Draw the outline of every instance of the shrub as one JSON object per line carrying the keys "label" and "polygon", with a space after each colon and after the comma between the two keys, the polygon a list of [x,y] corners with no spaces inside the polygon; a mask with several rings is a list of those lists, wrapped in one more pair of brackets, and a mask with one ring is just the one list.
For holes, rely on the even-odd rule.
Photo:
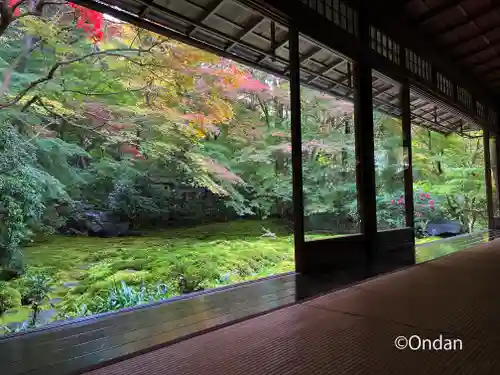
{"label": "shrub", "polygon": [[132,270],[139,271],[146,267],[147,260],[143,259],[129,259],[127,260],[121,260],[113,263],[112,266],[112,270],[116,272],[118,271],[127,270]]}
{"label": "shrub", "polygon": [[15,289],[6,285],[3,282],[0,286],[0,315],[10,309],[21,305],[21,294]]}
{"label": "shrub", "polygon": [[61,314],[63,318],[85,316],[119,310],[125,308],[132,307],[165,299],[169,297],[169,290],[167,286],[163,284],[159,284],[153,287],[149,287],[144,285],[138,286],[129,286],[123,281],[119,284],[115,284],[99,295],[94,296],[89,300],[81,299],[72,304],[64,306]]}
{"label": "shrub", "polygon": [[8,123],[1,123],[0,128],[0,263],[10,269],[21,270],[22,263],[20,249],[23,245],[33,237],[33,231],[41,227],[45,210],[52,203],[67,196],[62,185],[59,181],[42,169],[37,163],[37,149],[35,145]]}
{"label": "shrub", "polygon": [[143,285],[139,287],[128,286],[123,280],[119,285],[115,284],[103,297],[97,295],[94,302],[91,307],[94,313],[98,313],[123,309],[123,308],[132,307],[147,303],[156,301],[164,298],[168,298],[168,289],[162,285],[155,288],[148,288]]}
{"label": "shrub", "polygon": [[186,294],[203,290],[215,287],[220,276],[214,265],[207,265],[202,266],[188,262],[175,265],[173,271],[173,278],[177,280],[178,284],[178,292],[181,294]]}
{"label": "shrub", "polygon": [[45,272],[36,270],[29,272],[23,277],[22,284],[22,295],[23,301],[29,304],[33,303],[38,304],[42,303],[47,298],[50,291],[51,284],[52,280]]}
{"label": "shrub", "polygon": [[123,270],[115,273],[103,279],[94,281],[92,284],[87,284],[86,292],[92,295],[97,294],[101,294],[106,291],[111,289],[117,284],[124,282],[128,285],[140,285],[150,280],[151,276],[147,271],[134,271],[130,272]]}

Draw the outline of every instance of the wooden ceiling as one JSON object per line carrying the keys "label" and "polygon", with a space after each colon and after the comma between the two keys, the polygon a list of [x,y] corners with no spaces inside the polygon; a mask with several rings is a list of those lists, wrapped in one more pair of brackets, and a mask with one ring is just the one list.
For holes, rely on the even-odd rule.
{"label": "wooden ceiling", "polygon": [[404,2],[404,8],[409,17],[415,21],[422,32],[422,37],[433,41],[438,47],[441,53],[447,57],[477,78],[486,86],[498,93],[500,89],[500,0],[410,0]]}
{"label": "wooden ceiling", "polygon": [[[243,63],[282,77],[288,77],[290,72],[288,43],[289,39],[289,32],[286,24],[265,15],[245,2],[233,0],[76,0],[81,4],[109,14],[123,20]],[[299,41],[300,65],[300,77],[303,85],[320,90],[335,97],[352,101],[354,97],[354,88],[352,72],[352,63],[348,58],[304,35],[300,35]],[[454,132],[465,135],[481,128],[472,119],[444,104],[413,91],[411,97],[412,122],[446,134]],[[466,22],[457,15],[444,26],[436,25],[435,17],[449,17],[450,10],[461,6],[458,1],[432,0],[433,6],[428,5],[421,0],[411,0],[404,4],[408,12],[425,27],[448,28],[451,33],[461,32],[459,26],[456,31],[454,25]],[[377,73],[373,75],[373,107],[394,117],[401,114],[398,87]],[[355,14],[331,7],[332,19],[349,33],[355,33]],[[429,29],[429,33],[441,33],[435,29]],[[467,3],[485,0],[470,0],[463,3]],[[334,0],[330,0],[332,5],[337,4]],[[498,19],[500,25],[500,13]]]}

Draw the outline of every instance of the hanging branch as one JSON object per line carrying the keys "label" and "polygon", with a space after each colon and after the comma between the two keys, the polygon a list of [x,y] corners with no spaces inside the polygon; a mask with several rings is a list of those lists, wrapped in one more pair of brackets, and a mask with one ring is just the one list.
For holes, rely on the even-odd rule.
{"label": "hanging branch", "polygon": [[46,103],[44,103],[42,99],[36,96],[32,99],[33,103],[35,103],[40,106],[52,116],[57,118],[74,127],[82,129],[96,135],[97,136],[101,138],[105,137],[100,133],[94,129],[83,126],[76,123],[51,109]]}
{"label": "hanging branch", "polygon": [[0,38],[3,34],[12,23],[24,17],[31,16],[42,16],[43,7],[47,5],[61,5],[68,4],[65,2],[59,2],[40,0],[38,2],[35,6],[34,9],[20,14],[20,7],[28,0],[20,0],[15,3],[10,5],[8,0],[0,0]]}
{"label": "hanging branch", "polygon": [[16,104],[27,94],[41,84],[53,79],[55,74],[61,67],[82,61],[89,58],[102,55],[117,56],[119,52],[149,53],[155,47],[165,42],[161,41],[154,44],[150,47],[145,49],[136,49],[120,48],[103,51],[97,51],[72,59],[56,62],[49,70],[45,76],[33,81],[13,98],[10,102],[0,104],[0,110]]}
{"label": "hanging branch", "polygon": [[4,71],[3,76],[2,86],[0,88],[0,97],[4,96],[8,89],[10,83],[10,79],[17,66],[29,55],[35,50],[41,46],[41,40],[39,40],[30,48],[26,50],[19,54],[10,66]]}
{"label": "hanging branch", "polygon": [[146,85],[139,88],[131,89],[130,89],[114,92],[84,92],[79,90],[65,89],[61,90],[64,92],[68,92],[75,93],[87,96],[104,96],[119,95],[127,93],[142,91],[146,89],[151,85],[149,84]]}

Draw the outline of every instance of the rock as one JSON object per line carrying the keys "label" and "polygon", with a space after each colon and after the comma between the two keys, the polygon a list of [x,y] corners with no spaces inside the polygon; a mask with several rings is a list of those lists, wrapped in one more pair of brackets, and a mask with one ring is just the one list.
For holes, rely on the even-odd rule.
{"label": "rock", "polygon": [[436,221],[428,223],[426,230],[427,234],[431,236],[435,236],[456,235],[462,233],[462,227],[459,221],[455,221],[439,220],[441,221]]}
{"label": "rock", "polygon": [[83,264],[81,265],[77,265],[75,268],[79,270],[87,270],[91,268],[93,266],[88,264]]}
{"label": "rock", "polygon": [[57,314],[57,311],[54,309],[49,309],[45,310],[42,310],[38,312],[37,317],[37,324],[41,324],[41,325],[49,323],[53,317]]}
{"label": "rock", "polygon": [[79,285],[80,283],[77,281],[73,281],[75,282],[67,282],[62,285],[67,288],[71,288]]}
{"label": "rock", "polygon": [[28,326],[29,322],[28,320],[21,322],[14,322],[6,324],[6,327],[10,330],[14,332],[18,330]]}
{"label": "rock", "polygon": [[126,273],[133,274],[138,272],[137,270],[131,269],[127,269],[119,271],[122,273]]}
{"label": "rock", "polygon": [[74,235],[83,234],[96,237],[108,237],[131,236],[141,236],[140,232],[130,230],[130,223],[121,220],[111,213],[102,211],[96,211],[89,210],[74,214],[76,215],[68,220],[66,226],[60,229],[59,232],[66,235]]}
{"label": "rock", "polygon": [[22,272],[18,270],[10,269],[0,269],[0,281],[9,281],[20,276]]}

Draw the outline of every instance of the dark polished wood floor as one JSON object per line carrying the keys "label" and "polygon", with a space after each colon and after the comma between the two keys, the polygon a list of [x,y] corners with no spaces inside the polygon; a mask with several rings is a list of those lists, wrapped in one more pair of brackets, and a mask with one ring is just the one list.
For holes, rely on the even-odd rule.
{"label": "dark polished wood floor", "polygon": [[[86,375],[182,375],[227,374],[261,375],[278,374],[296,375],[353,374],[416,374],[421,375],[500,374],[500,300],[498,296],[498,283],[500,272],[500,239],[394,273],[362,282],[351,287],[324,295],[318,298],[285,308],[205,334],[123,361],[86,373]],[[412,338],[412,349],[396,349],[395,339],[402,336],[407,339]],[[455,343],[439,351],[439,345],[419,347],[418,340]],[[399,346],[405,342],[398,339]]]}
{"label": "dark polished wood floor", "polygon": [[[274,346],[281,345],[278,339],[288,330],[290,335],[308,327],[317,331],[306,334],[319,335],[322,330],[317,324],[326,324],[325,329],[337,323],[328,323],[330,314],[342,317],[340,325],[353,323],[344,315],[364,315],[378,312],[381,316],[372,318],[392,321],[391,315],[401,310],[391,307],[398,298],[405,304],[410,303],[425,306],[430,303],[429,296],[439,292],[442,299],[446,299],[446,290],[461,291],[468,272],[477,277],[479,266],[488,266],[482,280],[494,274],[495,264],[500,272],[500,244],[496,240],[497,252],[483,250],[473,253],[469,250],[378,279],[364,283],[341,292],[310,301],[312,297],[358,281],[347,275],[339,274],[332,278],[314,278],[294,274],[290,274],[241,285],[223,290],[191,296],[187,298],[87,319],[83,319],[17,336],[0,338],[0,374],[12,375],[23,374],[62,374],[79,373],[88,368],[94,368],[118,359],[135,358],[107,367],[98,374],[117,373],[123,374],[154,373],[141,359],[156,355],[163,350],[170,350],[186,357],[190,351],[183,354],[175,348],[191,345],[197,347],[198,355],[193,355],[194,363],[199,356],[204,358],[205,340],[213,340],[228,345],[222,355],[228,358],[233,356],[231,337],[239,328],[228,327],[230,323],[241,322],[234,326],[242,329],[240,337],[243,341],[258,339],[251,332],[255,321],[270,329],[261,337],[270,339]],[[481,234],[447,240],[459,250],[472,247],[489,239]],[[337,302],[327,302],[339,296],[350,300],[349,311],[337,310]],[[169,368],[156,373],[178,374],[182,367]],[[268,344],[248,341],[248,354],[254,355],[251,348]],[[375,300],[372,291],[377,288],[381,295]],[[498,254],[497,262],[491,264],[494,254]],[[208,333],[227,324],[228,328]],[[476,279],[467,279],[468,283],[475,283]],[[469,270],[464,268],[470,258]],[[176,358],[170,351],[164,354]],[[467,296],[478,299],[483,295]],[[396,283],[399,289],[395,290],[392,282]],[[449,284],[456,279],[459,284]],[[490,257],[481,262],[482,256]],[[375,339],[364,337],[367,342]],[[278,335],[274,338],[270,337],[274,332]],[[455,267],[453,256],[458,260]],[[469,287],[470,294],[476,290]],[[295,353],[302,358],[305,354]],[[497,235],[491,233],[491,240]],[[354,307],[366,309],[358,311]],[[284,359],[275,358],[279,362]]]}
{"label": "dark polished wood floor", "polygon": [[326,279],[318,280],[295,274],[288,274],[209,293],[193,295],[188,298],[132,309],[127,311],[79,320],[29,333],[0,339],[0,375],[33,374],[67,374],[120,357],[146,350],[243,319],[296,303],[298,301],[356,280],[337,278],[333,281]]}

